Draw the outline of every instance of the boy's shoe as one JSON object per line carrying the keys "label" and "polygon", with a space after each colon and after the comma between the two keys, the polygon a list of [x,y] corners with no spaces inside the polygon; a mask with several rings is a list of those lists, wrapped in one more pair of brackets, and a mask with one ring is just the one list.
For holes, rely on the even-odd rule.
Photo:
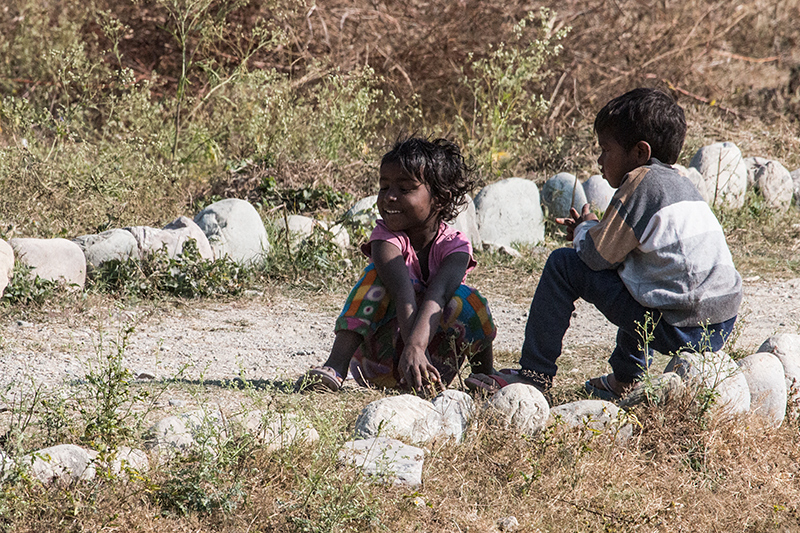
{"label": "boy's shoe", "polygon": [[584,385],[585,390],[589,395],[599,399],[614,402],[618,401],[633,388],[634,383],[616,382],[622,385],[623,390],[622,394],[617,393],[609,382],[609,378],[612,374],[606,374],[592,379],[599,380],[599,384],[592,384],[591,379],[586,381]]}
{"label": "boy's shoe", "polygon": [[336,392],[341,389],[343,382],[343,378],[334,368],[327,366],[321,366],[317,367],[313,367],[298,379],[295,383],[295,390],[298,392],[312,391],[325,392]]}

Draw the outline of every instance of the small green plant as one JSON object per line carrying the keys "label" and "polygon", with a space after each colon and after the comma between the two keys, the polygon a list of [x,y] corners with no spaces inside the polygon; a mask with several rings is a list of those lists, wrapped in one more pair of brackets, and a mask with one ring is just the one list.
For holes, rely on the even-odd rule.
{"label": "small green plant", "polygon": [[16,260],[9,284],[5,289],[0,301],[8,305],[41,306],[47,301],[51,299],[60,291],[62,284],[55,281],[44,279],[35,274],[34,269]]}
{"label": "small green plant", "polygon": [[133,325],[128,325],[119,333],[119,338],[106,344],[102,333],[96,346],[98,359],[95,366],[90,369],[85,376],[87,401],[79,401],[77,408],[85,422],[85,427],[81,440],[95,449],[100,450],[113,449],[132,437],[143,415],[133,415],[133,408],[138,403],[146,403],[150,395],[147,390],[137,388],[132,384],[133,376],[124,364],[124,354],[134,329]]}
{"label": "small green plant", "polygon": [[183,245],[181,253],[171,258],[165,248],[153,252],[142,259],[112,260],[104,262],[92,275],[91,280],[94,287],[99,291],[129,297],[155,297],[160,294],[189,298],[234,295],[240,294],[250,280],[254,271],[235,262],[226,256],[216,260],[207,260],[200,255],[195,239],[188,239]]}
{"label": "small green plant", "polygon": [[[542,84],[550,74],[544,67],[548,59],[560,53],[562,47],[558,42],[567,35],[568,29],[552,30],[552,14],[546,7],[537,12],[531,12],[513,28],[511,38],[497,47],[485,58],[473,60],[472,54],[469,58],[469,72],[465,71],[461,81],[472,93],[474,102],[472,111],[456,115],[456,125],[461,131],[464,145],[481,166],[498,172],[514,158],[535,147],[537,140],[536,124],[547,114],[550,103],[541,93]],[[530,38],[531,27],[538,34]]]}
{"label": "small green plant", "polygon": [[336,211],[351,203],[353,198],[350,193],[338,191],[328,186],[305,187],[295,188],[280,188],[272,175],[266,175],[257,189],[262,198],[262,203],[266,206],[275,207],[283,205],[292,212],[296,213],[307,212],[313,212],[321,210]]}

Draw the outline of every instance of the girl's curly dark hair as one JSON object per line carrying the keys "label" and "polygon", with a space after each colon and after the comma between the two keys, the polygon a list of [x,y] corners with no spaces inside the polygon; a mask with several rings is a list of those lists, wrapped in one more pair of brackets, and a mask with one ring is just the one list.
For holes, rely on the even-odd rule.
{"label": "girl's curly dark hair", "polygon": [[439,210],[439,221],[450,222],[455,219],[463,207],[468,203],[466,195],[474,190],[479,183],[475,173],[475,167],[465,161],[458,146],[447,139],[439,138],[431,140],[415,137],[409,137],[398,140],[389,152],[382,157],[381,164],[397,163],[412,176],[428,186]]}

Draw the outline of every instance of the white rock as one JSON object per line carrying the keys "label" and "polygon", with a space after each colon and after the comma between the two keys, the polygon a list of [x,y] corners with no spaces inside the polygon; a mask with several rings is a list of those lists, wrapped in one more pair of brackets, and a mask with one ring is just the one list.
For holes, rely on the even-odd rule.
{"label": "white rock", "polygon": [[714,391],[717,396],[715,402],[715,408],[721,415],[725,417],[748,413],[750,406],[750,394],[748,385],[742,370],[724,351],[699,353],[683,352],[673,357],[663,372],[675,372],[692,387],[700,386]]}
{"label": "white rock", "polygon": [[408,394],[385,397],[370,403],[362,411],[356,421],[355,433],[359,438],[387,437],[405,440],[411,442],[426,442],[434,438],[427,423],[430,417],[434,415],[436,411],[432,403],[420,397]]}
{"label": "white rock", "polygon": [[769,338],[759,347],[758,352],[765,352],[770,353],[776,356],[782,364],[788,397],[788,404],[795,417],[800,413],[800,335],[784,333],[773,336]]}
{"label": "white rock", "polygon": [[626,409],[640,404],[665,405],[680,398],[685,392],[683,381],[680,376],[673,372],[668,372],[652,377],[639,383],[618,402],[619,407]]}
{"label": "white rock", "polygon": [[347,464],[352,464],[360,468],[369,476],[381,483],[415,486],[422,482],[422,471],[424,460],[424,452],[420,449],[386,437],[378,437],[346,442],[338,455],[340,461]]}
{"label": "white rock", "polygon": [[166,247],[167,255],[172,258],[176,257],[182,252],[184,243],[189,239],[195,239],[200,257],[213,261],[214,255],[204,231],[188,217],[182,216],[160,229],[142,226],[125,227],[136,239],[140,254],[140,258]]}
{"label": "white rock", "polygon": [[341,249],[345,249],[349,248],[351,243],[349,234],[345,227],[341,224],[336,224],[326,228],[332,235],[332,239],[335,244]]}
{"label": "white rock", "polygon": [[509,178],[485,186],[474,199],[477,215],[479,232],[484,245],[499,247],[505,246],[510,247],[515,243],[528,244],[537,244],[544,239],[544,223],[538,188],[534,182],[523,178]]}
{"label": "white rock", "polygon": [[219,411],[208,412],[200,410],[164,418],[153,425],[148,432],[149,438],[146,445],[149,449],[153,449],[160,454],[172,455],[186,452],[191,448],[198,446],[205,451],[213,453],[213,449],[217,443],[219,435],[223,432],[222,423],[223,417]]}
{"label": "white rock", "polygon": [[546,426],[550,413],[549,405],[541,392],[533,386],[521,383],[512,383],[496,392],[489,401],[489,405],[506,425],[525,435],[534,436],[540,433]]}
{"label": "white rock", "polygon": [[710,190],[714,192],[712,205],[726,205],[736,208],[741,207],[744,203],[747,181],[747,169],[740,151],[735,144],[728,142],[711,144],[702,148],[693,156],[689,166],[696,168],[710,186]]}
{"label": "white rock", "polygon": [[277,222],[278,227],[284,232],[288,228],[291,238],[292,245],[295,247],[299,246],[302,241],[312,235],[315,229],[329,232],[331,240],[341,249],[349,248],[350,242],[349,235],[346,230],[341,224],[337,224],[329,228],[326,222],[317,220],[303,215],[289,215],[286,219],[280,218]]}
{"label": "white rock", "polygon": [[768,425],[776,428],[781,425],[786,415],[787,397],[787,390],[782,363],[775,355],[765,352],[760,352],[741,359],[738,363],[747,381],[750,393],[750,409],[752,413],[762,419]]}
{"label": "white rock", "polygon": [[690,180],[706,202],[711,205],[714,200],[714,190],[710,183],[706,181],[697,169],[693,167],[685,167],[679,164],[674,164],[673,167],[683,176]]}
{"label": "white rock", "polygon": [[554,420],[559,420],[571,427],[581,429],[587,429],[593,432],[606,433],[612,436],[618,444],[623,444],[629,440],[632,435],[633,427],[629,422],[625,412],[613,403],[602,400],[590,400],[586,399],[552,407],[549,413]]}
{"label": "white rock", "polygon": [[265,446],[268,451],[272,451],[297,444],[310,444],[319,440],[319,434],[310,422],[293,413],[282,414],[273,412],[256,410],[248,412],[245,416],[236,418],[242,425],[245,431],[259,439]]}
{"label": "white rock", "polygon": [[84,235],[72,239],[83,251],[85,255],[87,263],[96,268],[106,261],[113,260],[125,261],[131,258],[139,258],[138,246],[135,237],[128,231],[117,228],[93,235]]}
{"label": "white rock", "polygon": [[483,245],[478,226],[477,213],[474,201],[469,195],[466,196],[468,202],[466,206],[458,215],[452,223],[452,227],[464,234],[470,241],[474,250],[482,250]]}
{"label": "white rock", "polygon": [[364,228],[369,232],[374,228],[376,222],[380,216],[377,207],[377,195],[372,195],[356,202],[345,214],[344,218],[353,224]]}
{"label": "white rock", "polygon": [[0,239],[0,298],[2,296],[11,279],[13,274],[14,260],[15,262],[13,248],[5,241]]}
{"label": "white rock", "polygon": [[593,209],[600,212],[605,212],[612,198],[616,191],[601,175],[593,175],[582,183],[586,199]]}
{"label": "white rock", "polygon": [[147,473],[150,467],[148,456],[143,450],[131,448],[126,446],[120,446],[119,448],[108,453],[104,454],[91,453],[96,466],[105,469],[114,476],[126,475],[132,471],[141,474]]}
{"label": "white rock", "polygon": [[569,217],[570,213],[570,207],[574,208],[580,213],[583,205],[587,203],[586,195],[584,189],[574,174],[563,172],[553,176],[546,181],[542,188],[541,195],[542,204],[546,207],[548,219]]}
{"label": "white rock", "polygon": [[70,444],[62,444],[40,450],[31,454],[24,456],[20,459],[20,464],[23,468],[30,467],[30,471],[34,478],[45,484],[56,482],[66,484],[79,480],[90,480],[94,478],[96,471],[89,450]]}
{"label": "white rock", "polygon": [[77,244],[68,240],[59,238],[51,239],[14,238],[9,241],[17,260],[33,269],[32,274],[44,279],[55,281],[61,281],[68,285],[81,289],[85,286],[86,272],[86,260],[82,250]]}
{"label": "white rock", "polygon": [[497,520],[497,528],[501,531],[505,531],[512,532],[516,530],[519,526],[519,522],[515,516],[509,516]]}
{"label": "white rock", "polygon": [[752,186],[760,192],[769,208],[783,212],[787,211],[791,205],[794,192],[794,185],[790,173],[780,162],[758,157],[745,158],[745,162],[748,172],[748,185],[752,182]]}
{"label": "white rock", "polygon": [[470,421],[474,414],[474,406],[472,397],[464,392],[452,389],[448,389],[439,394],[432,402],[435,412],[428,419],[429,432],[437,436],[444,436],[460,442],[463,438]]}
{"label": "white rock", "polygon": [[2,450],[0,450],[0,482],[6,479],[15,469],[15,464],[13,460]]}
{"label": "white rock", "polygon": [[194,221],[201,229],[207,237],[215,258],[221,259],[226,256],[235,262],[247,265],[262,265],[266,255],[270,250],[270,245],[264,224],[255,207],[245,200],[230,198],[213,203],[201,211],[195,216]]}
{"label": "white rock", "polygon": [[283,217],[278,220],[278,226],[284,231],[288,228],[289,232],[294,235],[301,237],[307,237],[312,235],[315,227],[321,226],[321,223],[313,218],[302,215],[288,215],[285,220]]}
{"label": "white rock", "polygon": [[794,198],[794,202],[796,207],[800,208],[800,169],[796,169],[790,173],[793,182]]}

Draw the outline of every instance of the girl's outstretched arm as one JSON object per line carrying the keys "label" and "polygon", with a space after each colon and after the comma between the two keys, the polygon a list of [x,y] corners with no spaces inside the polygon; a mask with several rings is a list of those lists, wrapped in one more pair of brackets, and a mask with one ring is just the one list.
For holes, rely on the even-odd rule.
{"label": "girl's outstretched arm", "polygon": [[418,391],[434,382],[438,388],[442,388],[440,375],[429,359],[427,349],[438,328],[444,308],[452,298],[464,278],[470,260],[469,253],[455,252],[446,257],[424,294],[417,310],[409,336],[404,337],[405,346],[399,362],[399,369],[404,375],[407,382]]}
{"label": "girl's outstretched arm", "polygon": [[408,338],[412,329],[417,309],[416,297],[406,264],[398,247],[386,241],[372,241],[371,255],[378,275],[395,304],[400,331],[404,341]]}

